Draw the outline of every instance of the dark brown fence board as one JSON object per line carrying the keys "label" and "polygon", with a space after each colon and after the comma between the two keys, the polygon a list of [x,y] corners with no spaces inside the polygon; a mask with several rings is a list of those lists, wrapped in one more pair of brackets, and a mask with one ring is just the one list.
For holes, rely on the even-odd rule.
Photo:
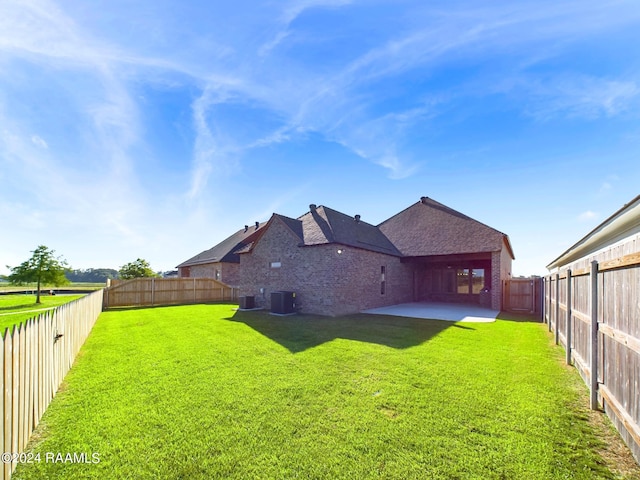
{"label": "dark brown fence board", "polygon": [[545,277],[544,282],[543,318],[558,341],[568,351],[567,360],[576,367],[586,384],[590,387],[592,408],[597,408],[600,402],[635,455],[636,460],[640,461],[640,303],[637,298],[640,293],[640,253],[628,253],[621,246],[613,250],[621,255],[612,258],[610,253],[602,260],[585,269],[587,261],[580,261],[579,268],[559,272]]}

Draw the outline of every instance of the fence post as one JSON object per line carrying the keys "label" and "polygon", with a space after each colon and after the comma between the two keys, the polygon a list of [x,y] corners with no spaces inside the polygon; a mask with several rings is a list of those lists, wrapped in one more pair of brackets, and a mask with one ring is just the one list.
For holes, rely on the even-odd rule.
{"label": "fence post", "polygon": [[151,303],[152,307],[154,305],[155,289],[155,278],[151,278]]}
{"label": "fence post", "polygon": [[559,298],[560,284],[560,276],[557,272],[555,276],[556,282],[555,308],[555,344],[558,345],[559,343],[559,327],[558,323],[560,306]]}
{"label": "fence post", "polygon": [[547,319],[547,277],[540,277],[540,315],[542,315],[542,323],[546,323]]}
{"label": "fence post", "polygon": [[551,275],[549,275],[546,279],[547,284],[548,296],[548,304],[546,308],[546,317],[549,333],[551,330],[551,315],[552,301],[551,292],[552,286]]}
{"label": "fence post", "polygon": [[567,301],[566,324],[566,362],[569,366],[571,364],[572,326],[572,273],[570,269],[567,272]]}
{"label": "fence post", "polygon": [[590,277],[591,281],[591,324],[590,347],[590,370],[591,374],[590,381],[590,406],[592,410],[598,410],[598,373],[597,369],[598,363],[598,294],[598,262],[594,260],[591,263]]}

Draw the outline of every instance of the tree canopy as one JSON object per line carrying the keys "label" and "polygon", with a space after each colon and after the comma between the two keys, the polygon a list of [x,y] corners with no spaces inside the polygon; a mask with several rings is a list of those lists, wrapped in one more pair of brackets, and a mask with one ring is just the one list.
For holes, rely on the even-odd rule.
{"label": "tree canopy", "polygon": [[118,271],[114,269],[104,268],[91,268],[87,269],[74,269],[66,272],[66,276],[70,281],[74,282],[97,283],[106,283],[107,279],[113,279],[118,277]]}
{"label": "tree canopy", "polygon": [[119,271],[119,278],[124,280],[136,278],[151,277],[156,277],[158,276],[151,268],[149,264],[146,260],[139,258],[133,262],[128,263],[121,267]]}
{"label": "tree canopy", "polygon": [[42,284],[59,286],[69,283],[65,276],[65,271],[67,267],[66,261],[60,257],[54,255],[55,251],[43,245],[39,245],[32,253],[32,257],[16,267],[6,266],[12,271],[8,278],[9,282],[15,285],[22,285],[33,282],[37,283],[37,292],[36,303],[41,303],[40,297]]}

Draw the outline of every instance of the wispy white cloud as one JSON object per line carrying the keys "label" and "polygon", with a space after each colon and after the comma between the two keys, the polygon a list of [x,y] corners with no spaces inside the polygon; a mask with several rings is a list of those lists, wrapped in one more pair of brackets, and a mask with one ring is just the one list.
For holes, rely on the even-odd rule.
{"label": "wispy white cloud", "polygon": [[32,143],[40,147],[40,148],[47,149],[48,145],[46,141],[39,136],[37,135],[32,135],[31,138]]}
{"label": "wispy white cloud", "polygon": [[[87,5],[49,0],[5,0],[0,2],[0,137],[3,190],[0,201],[8,202],[7,178],[20,179],[10,185],[16,195],[32,194],[37,201],[30,215],[24,203],[25,229],[38,229],[52,217],[65,224],[69,231],[95,230],[119,236],[118,245],[143,245],[165,228],[175,231],[211,223],[211,199],[225,198],[234,176],[243,170],[243,159],[286,149],[289,141],[297,148],[309,138],[337,144],[375,166],[372,171],[407,180],[429,170],[431,130],[460,121],[455,115],[445,116],[469,99],[489,99],[498,93],[512,103],[507,107],[538,120],[576,118],[594,121],[634,115],[640,105],[640,79],[632,72],[586,70],[572,62],[562,69],[548,67],[550,59],[563,66],[572,46],[640,20],[640,11],[634,2],[483,2],[357,2],[346,0],[292,0],[219,5],[214,16],[208,4],[170,2],[130,4],[124,12],[117,2],[103,5],[109,15],[101,15]],[[264,217],[306,193],[299,189],[282,195],[249,217]],[[171,127],[185,147],[176,153],[163,136]],[[599,180],[601,196],[616,189],[616,180],[607,177]],[[45,90],[44,98],[30,103],[29,111],[11,97],[23,99]],[[451,148],[475,152],[484,146],[463,141]],[[182,95],[154,98],[157,85]],[[57,99],[66,107],[58,112],[48,101]],[[596,212],[583,212],[584,222],[597,218]],[[159,196],[154,183],[159,179],[165,188]],[[166,114],[163,125],[156,120]],[[66,215],[56,214],[64,206]]]}
{"label": "wispy white cloud", "polygon": [[560,116],[593,119],[601,117],[612,117],[627,112],[635,110],[640,103],[640,84],[635,79],[623,80],[615,80],[584,75],[566,74],[541,79],[531,78],[523,79],[522,85],[523,89],[534,101],[529,102],[528,113],[537,118],[543,120]]}
{"label": "wispy white cloud", "polygon": [[605,197],[611,194],[614,190],[614,185],[619,182],[620,178],[617,174],[608,174],[603,181],[600,186],[597,193],[597,197],[600,198]]}
{"label": "wispy white cloud", "polygon": [[599,214],[593,211],[589,210],[583,212],[578,216],[578,220],[581,222],[586,222],[591,221],[598,218]]}
{"label": "wispy white cloud", "polygon": [[338,7],[351,4],[353,0],[293,0],[285,5],[277,19],[275,25],[276,32],[271,38],[259,47],[258,54],[263,57],[267,55],[274,49],[280,45],[291,33],[291,25],[301,14],[310,9],[317,8]]}
{"label": "wispy white cloud", "polygon": [[194,147],[194,155],[191,173],[191,185],[187,195],[188,199],[193,200],[200,196],[206,187],[211,174],[215,173],[221,176],[226,175],[236,168],[236,160],[230,156],[229,152],[236,149],[232,144],[233,139],[227,139],[228,144],[214,132],[210,119],[215,117],[215,106],[224,103],[230,98],[230,94],[213,86],[207,86],[200,97],[195,100],[192,105],[193,121],[196,135]]}
{"label": "wispy white cloud", "polygon": [[[54,2],[34,0],[15,2],[9,0],[0,5],[0,52],[4,58],[23,61],[42,75],[41,79],[52,78],[50,90],[65,99],[66,115],[73,114],[80,135],[58,138],[54,147],[39,134],[27,134],[29,130],[56,129],[54,114],[46,110],[47,98],[43,100],[45,118],[23,115],[5,101],[0,116],[4,129],[0,143],[5,163],[17,180],[10,190],[17,195],[29,195],[39,202],[31,206],[37,214],[25,214],[25,218],[35,219],[24,228],[41,236],[53,222],[87,234],[90,229],[99,232],[112,231],[135,243],[142,242],[137,219],[143,195],[139,191],[135,170],[135,161],[129,150],[140,141],[140,123],[137,106],[115,60],[116,51],[98,42]],[[20,70],[3,72],[2,78],[12,82],[11,75],[22,75]],[[79,86],[64,84],[61,80],[67,73]]]}

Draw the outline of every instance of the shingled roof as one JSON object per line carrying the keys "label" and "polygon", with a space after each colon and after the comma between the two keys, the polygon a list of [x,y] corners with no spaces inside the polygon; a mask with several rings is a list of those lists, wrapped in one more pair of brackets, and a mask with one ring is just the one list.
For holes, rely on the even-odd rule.
{"label": "shingled roof", "polygon": [[310,211],[296,219],[274,213],[268,222],[240,230],[217,245],[178,265],[182,267],[218,262],[239,263],[239,254],[250,252],[271,223],[277,219],[283,222],[299,240],[299,247],[329,244],[338,244],[401,257],[459,254],[500,251],[504,244],[511,257],[515,258],[507,235],[427,197],[422,197],[420,201],[377,226],[362,221],[358,215],[352,217],[324,206],[310,205]]}
{"label": "shingled roof", "polygon": [[504,243],[512,259],[515,258],[507,235],[427,197],[422,197],[420,201],[378,225],[378,227],[400,251],[405,256],[419,256],[442,255],[500,251]]}
{"label": "shingled roof", "polygon": [[204,264],[221,262],[238,263],[240,260],[237,251],[250,244],[254,239],[256,232],[260,231],[265,226],[267,222],[258,223],[257,229],[255,225],[246,227],[238,231],[218,244],[211,248],[202,252],[177,266],[177,268]]}
{"label": "shingled roof", "polygon": [[298,219],[302,222],[303,245],[308,246],[334,243],[397,256],[401,256],[400,252],[386,236],[375,226],[361,220],[359,214],[353,217],[324,206],[310,205],[310,211]]}
{"label": "shingled roof", "polygon": [[[297,219],[295,219],[274,213],[268,224],[279,218],[298,238],[300,247],[332,244],[338,244],[396,256],[402,256],[399,251],[377,227],[361,220],[359,216],[352,217],[327,207],[310,205],[310,211]],[[248,253],[258,241],[263,231],[269,228],[267,227],[256,236],[255,242],[235,251],[238,253]]]}

